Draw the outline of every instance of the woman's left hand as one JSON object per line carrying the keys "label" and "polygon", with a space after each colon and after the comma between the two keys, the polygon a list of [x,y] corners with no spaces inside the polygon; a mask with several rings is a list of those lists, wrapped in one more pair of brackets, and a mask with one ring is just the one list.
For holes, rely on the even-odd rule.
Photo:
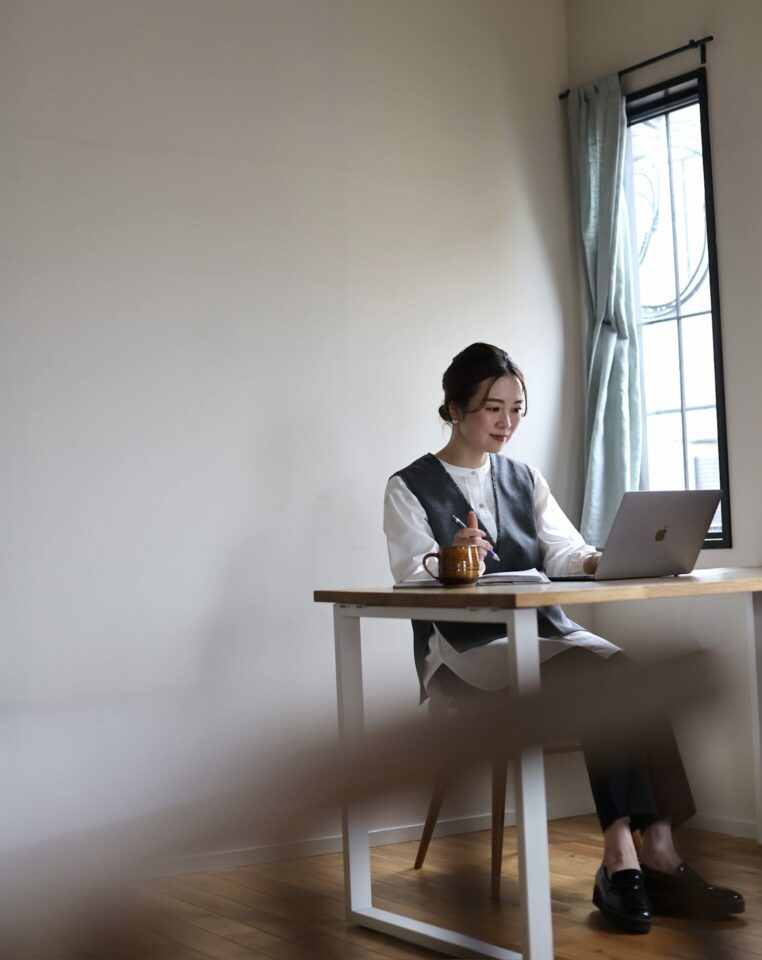
{"label": "woman's left hand", "polygon": [[601,555],[601,552],[596,552],[585,557],[583,564],[583,570],[585,574],[594,574],[597,569]]}

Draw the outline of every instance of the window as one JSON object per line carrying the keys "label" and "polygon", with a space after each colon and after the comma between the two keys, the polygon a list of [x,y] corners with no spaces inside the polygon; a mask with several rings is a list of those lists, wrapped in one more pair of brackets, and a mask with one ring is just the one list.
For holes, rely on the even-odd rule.
{"label": "window", "polygon": [[710,528],[704,547],[730,547],[731,539],[719,304],[705,70],[700,70],[627,96],[629,160],[626,183],[639,281],[639,323],[644,414],[644,442],[641,484],[644,489],[722,489],[722,500]]}

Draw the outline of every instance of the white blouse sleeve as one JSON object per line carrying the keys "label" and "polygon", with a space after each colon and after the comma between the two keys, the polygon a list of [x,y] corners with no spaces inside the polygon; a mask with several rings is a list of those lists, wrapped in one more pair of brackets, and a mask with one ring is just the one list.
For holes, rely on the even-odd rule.
{"label": "white blouse sleeve", "polygon": [[537,469],[531,467],[534,478],[534,496],[538,535],[542,552],[544,568],[549,576],[574,576],[583,573],[583,563],[585,558],[591,554],[597,552],[595,547],[588,545],[560,507],[550,491],[547,481]]}
{"label": "white blouse sleeve", "polygon": [[400,477],[392,476],[387,484],[384,501],[384,531],[386,535],[391,571],[396,583],[406,579],[429,579],[429,575],[422,566],[422,559],[425,553],[438,551],[439,547],[434,538],[425,510]]}

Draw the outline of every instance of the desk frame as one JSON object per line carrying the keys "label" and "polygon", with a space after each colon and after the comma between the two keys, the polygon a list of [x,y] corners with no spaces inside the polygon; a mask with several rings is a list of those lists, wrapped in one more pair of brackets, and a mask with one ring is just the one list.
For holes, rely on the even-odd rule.
{"label": "desk frame", "polygon": [[[727,569],[700,571],[686,577],[653,580],[516,586],[508,589],[492,587],[408,591],[374,590],[316,591],[315,601],[333,603],[340,738],[347,743],[363,736],[364,720],[360,621],[362,617],[504,623],[512,688],[521,693],[538,688],[540,677],[536,607],[555,603],[574,604],[735,593],[747,594],[747,629],[754,754],[753,760],[758,842],[762,844],[762,578],[762,568]],[[522,954],[443,928],[373,907],[372,903],[368,813],[363,803],[346,804],[343,812],[343,839],[347,919],[357,924],[432,949],[458,957],[484,957],[499,960],[552,960],[553,952],[545,787],[542,748],[525,749],[514,762],[520,897]]]}
{"label": "desk frame", "polygon": [[[522,941],[525,946],[523,954],[372,906],[369,825],[364,805],[357,803],[344,805],[343,816],[345,884],[347,894],[347,919],[360,925],[457,957],[472,956],[493,958],[497,960],[515,960],[553,957],[545,786],[542,747],[534,747],[523,751],[514,763]],[[335,605],[334,616],[340,737],[346,742],[363,735],[364,722],[360,618],[367,617],[434,620],[442,618],[442,611],[434,609],[382,608],[360,605]],[[505,623],[506,635],[514,639],[507,647],[512,688],[523,694],[539,687],[539,648],[536,612],[532,610],[464,610],[447,612],[447,620]]]}

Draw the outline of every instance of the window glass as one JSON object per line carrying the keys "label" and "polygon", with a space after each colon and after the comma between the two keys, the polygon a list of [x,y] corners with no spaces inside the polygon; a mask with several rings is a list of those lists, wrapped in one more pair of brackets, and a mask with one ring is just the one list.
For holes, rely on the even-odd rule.
{"label": "window glass", "polygon": [[713,337],[711,313],[687,317],[682,320],[683,359],[684,367],[685,402],[687,408],[709,406],[714,410],[716,403]]}
{"label": "window glass", "polygon": [[730,546],[729,509],[725,428],[720,404],[722,382],[721,357],[715,352],[719,341],[718,295],[714,238],[706,213],[711,209],[711,177],[708,169],[704,74],[699,71],[628,97],[630,170],[626,179],[637,266],[644,420],[642,485],[648,489],[723,489],[723,498],[706,544]]}
{"label": "window glass", "polygon": [[646,419],[646,432],[648,448],[647,455],[647,489],[665,490],[684,489],[684,457],[681,412],[649,414]]}
{"label": "window glass", "polygon": [[[703,158],[701,139],[701,121],[698,103],[670,112],[664,120],[669,123],[669,148],[675,233],[675,254],[678,264],[681,313],[694,312],[710,309],[708,285],[701,284],[708,274],[708,267]],[[695,297],[701,289],[707,299],[702,305]]]}
{"label": "window glass", "polygon": [[692,489],[716,489],[719,483],[716,418],[713,410],[709,409],[690,410],[686,415],[686,432],[688,459],[688,486]]}
{"label": "window glass", "polygon": [[637,240],[641,309],[644,322],[674,314],[675,288],[672,218],[669,189],[669,168],[664,116],[647,120],[630,128],[635,219],[637,226]]}
{"label": "window glass", "polygon": [[644,405],[647,413],[668,409],[679,410],[681,404],[680,371],[677,324],[674,320],[648,324],[642,328],[641,337],[643,364]]}

